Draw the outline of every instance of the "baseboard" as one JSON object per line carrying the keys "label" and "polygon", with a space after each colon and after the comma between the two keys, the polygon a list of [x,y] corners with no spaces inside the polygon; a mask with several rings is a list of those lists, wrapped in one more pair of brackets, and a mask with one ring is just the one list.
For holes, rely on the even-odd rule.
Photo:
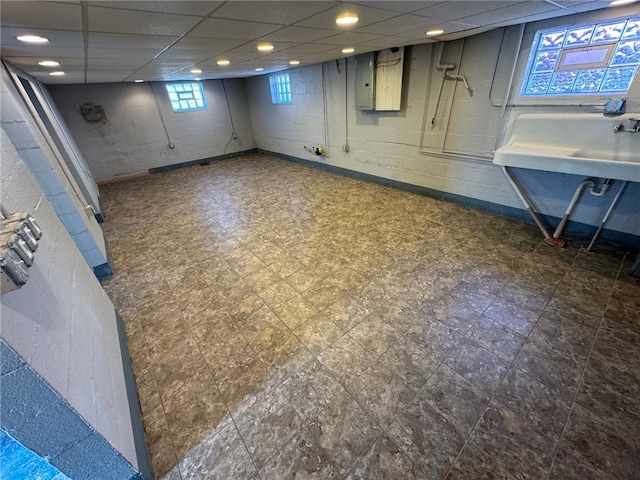
{"label": "baseboard", "polygon": [[257,153],[258,149],[253,149],[245,150],[202,159],[168,165],[160,167],[152,168],[148,170],[149,174],[161,173],[177,169],[198,165],[205,165],[232,158],[244,156]]}

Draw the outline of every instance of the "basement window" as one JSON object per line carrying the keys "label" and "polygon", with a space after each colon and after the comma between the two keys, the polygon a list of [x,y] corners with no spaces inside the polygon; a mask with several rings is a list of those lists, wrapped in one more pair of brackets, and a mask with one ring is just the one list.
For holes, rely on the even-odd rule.
{"label": "basement window", "polygon": [[532,46],[524,79],[521,87],[520,96],[531,98],[546,98],[560,96],[568,97],[589,95],[626,94],[640,66],[640,18],[632,18],[585,25],[542,30],[537,32]]}
{"label": "basement window", "polygon": [[291,91],[289,74],[285,73],[286,74],[273,75],[269,77],[270,81],[271,95],[273,104],[287,104],[291,103]]}
{"label": "basement window", "polygon": [[191,83],[177,83],[167,84],[166,87],[172,107],[174,112],[180,112],[192,110],[206,109],[206,103],[203,90],[201,83],[195,82]]}

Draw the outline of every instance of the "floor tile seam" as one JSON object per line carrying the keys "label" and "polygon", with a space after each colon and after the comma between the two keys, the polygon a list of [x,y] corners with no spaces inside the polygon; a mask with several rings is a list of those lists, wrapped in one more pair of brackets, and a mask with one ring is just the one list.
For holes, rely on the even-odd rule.
{"label": "floor tile seam", "polygon": [[[196,337],[192,330],[193,325],[187,325],[187,329],[191,333],[191,338],[195,344],[203,363],[210,375],[213,383],[218,394],[221,399],[223,393],[221,392],[215,375],[204,354],[199,342]],[[226,410],[230,413],[228,407],[224,401]]]}
{"label": "floor tile seam", "polygon": [[[570,405],[570,409],[557,444],[554,450],[552,460],[546,480],[549,480],[551,475],[557,454],[564,439],[569,421],[574,408],[577,403],[576,400],[584,382],[584,378],[592,352],[597,341],[598,335],[600,332],[604,322],[604,312],[595,336],[592,341],[590,350],[588,354],[576,389],[575,390],[572,401]],[[602,416],[595,414],[599,417]]]}
{"label": "floor tile seam", "polygon": [[[475,424],[470,431],[465,443],[452,463],[446,473],[445,478],[449,475],[458,460],[471,440],[473,434],[482,420],[487,410],[493,401],[499,401],[496,397],[496,392],[497,392],[512,368],[517,368],[515,365],[515,361],[526,343],[535,326],[539,320],[540,316],[538,318],[527,335],[525,335],[522,344],[514,356],[501,380],[496,387],[490,397],[490,400]],[[518,418],[522,420],[527,424],[530,424],[527,420],[522,418],[517,412],[513,412],[512,409],[500,402],[500,404],[509,410]],[[546,438],[553,442],[547,435],[540,432],[538,428],[531,426],[537,432],[542,434]],[[569,415],[568,415],[563,427],[563,433],[566,426]],[[558,446],[562,437],[562,436],[558,440]],[[551,467],[550,465],[549,475],[551,471]],[[556,449],[553,459],[555,458]],[[529,376],[526,372],[522,372]],[[548,475],[546,480],[549,480]],[[500,324],[499,322],[494,322]]]}
{"label": "floor tile seam", "polygon": [[504,408],[510,411],[513,415],[535,431],[537,433],[552,442],[554,441],[547,435],[542,432],[536,427],[530,424],[530,422],[523,418],[516,412],[515,412],[497,398],[495,394],[507,375],[505,374],[499,385],[494,392],[489,398],[489,400],[473,427],[470,429],[463,446],[460,449],[455,459],[451,463],[449,468],[443,478],[449,478],[449,474],[451,473],[464,451],[473,440],[472,438],[474,433],[482,421],[486,413],[494,401],[500,404]]}
{"label": "floor tile seam", "polygon": [[[489,400],[473,427],[469,429],[464,442],[462,446],[459,450],[456,456],[450,464],[445,474],[442,478],[448,478],[449,474],[460,457],[460,456],[471,440],[473,433],[479,424],[489,406],[493,400],[494,394],[489,397]],[[430,378],[434,376],[436,372],[443,364],[449,366],[445,363],[446,357],[445,357],[434,370],[420,390],[429,382]],[[447,417],[443,414],[437,406],[430,402],[428,398],[425,398],[428,404],[440,415],[448,421]],[[394,422],[407,407],[412,402],[409,402],[394,419]],[[393,422],[387,427],[390,428]],[[419,391],[416,396],[420,395]]]}
{"label": "floor tile seam", "polygon": [[[596,333],[592,339],[591,346],[583,367],[579,381],[570,406],[570,410],[562,430],[559,441],[554,450],[552,460],[546,480],[549,480],[556,460],[559,449],[565,436],[570,417],[576,404],[577,404],[576,400],[584,382],[585,374],[594,348],[601,330],[605,321],[605,316],[606,306],[610,300],[614,290],[613,285],[609,292],[608,298],[599,323]],[[624,262],[624,256],[620,264],[616,280],[618,279],[621,273]],[[594,414],[599,417],[601,415]]]}

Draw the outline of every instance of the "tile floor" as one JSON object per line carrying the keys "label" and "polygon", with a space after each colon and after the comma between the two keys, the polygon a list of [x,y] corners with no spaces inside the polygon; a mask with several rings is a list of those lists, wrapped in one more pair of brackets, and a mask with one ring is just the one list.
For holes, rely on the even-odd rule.
{"label": "tile floor", "polygon": [[534,227],[409,193],[334,175],[268,156],[255,155],[102,186],[106,217],[105,230],[113,251],[116,274],[104,284],[125,321],[155,476],[167,479],[284,479],[297,478],[402,479],[637,479],[640,468],[640,281],[627,275],[633,258],[601,246],[588,254],[575,239],[563,250],[546,246]]}

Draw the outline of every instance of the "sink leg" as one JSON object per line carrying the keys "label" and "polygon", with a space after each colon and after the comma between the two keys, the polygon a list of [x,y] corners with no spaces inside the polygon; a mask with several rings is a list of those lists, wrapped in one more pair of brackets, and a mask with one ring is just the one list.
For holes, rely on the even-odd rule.
{"label": "sink leg", "polygon": [[506,166],[502,166],[503,173],[504,173],[512,187],[520,199],[538,227],[545,237],[545,242],[550,245],[558,247],[562,247],[566,244],[562,239],[554,239],[548,231],[534,210],[530,202],[527,198],[522,188],[518,184],[515,178]]}
{"label": "sink leg", "polygon": [[591,251],[591,250],[610,215],[617,202],[625,187],[628,182],[624,181],[609,207],[590,243],[586,251]]}

